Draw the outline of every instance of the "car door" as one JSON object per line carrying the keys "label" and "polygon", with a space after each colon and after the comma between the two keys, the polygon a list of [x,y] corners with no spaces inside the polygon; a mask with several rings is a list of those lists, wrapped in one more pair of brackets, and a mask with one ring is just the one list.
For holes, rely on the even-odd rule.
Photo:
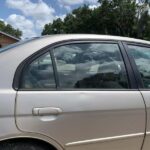
{"label": "car door", "polygon": [[147,108],[146,113],[147,111],[147,116],[146,133],[145,141],[144,143],[143,150],[149,150],[150,148],[150,45],[138,44],[132,43],[128,43],[126,46],[128,50],[128,53],[130,57],[132,62],[132,66],[134,67],[134,71],[136,72],[137,79],[139,82],[139,87],[145,101],[146,106]]}
{"label": "car door", "polygon": [[16,104],[16,121],[18,128],[24,132],[30,132],[42,134],[54,139],[59,143],[67,150],[140,150],[143,141],[145,128],[145,106],[141,95],[139,91],[135,89],[133,74],[129,64],[125,64],[122,56],[125,56],[125,61],[128,62],[126,54],[123,50],[120,43],[112,41],[91,41],[77,41],[65,42],[47,49],[28,59],[23,68],[20,81]]}

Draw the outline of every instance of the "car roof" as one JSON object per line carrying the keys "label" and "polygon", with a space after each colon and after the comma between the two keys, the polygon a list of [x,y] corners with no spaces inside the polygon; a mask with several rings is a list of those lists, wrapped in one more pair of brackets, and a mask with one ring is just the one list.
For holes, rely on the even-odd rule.
{"label": "car roof", "polygon": [[18,42],[9,46],[5,48],[5,47],[0,49],[0,52],[2,52],[6,51],[10,49],[15,49],[19,47],[22,48],[20,47],[29,46],[32,50],[31,44],[33,44],[34,48],[35,46],[37,50],[41,49],[41,48],[57,42],[75,40],[97,40],[118,41],[122,41],[135,43],[146,44],[150,45],[150,41],[143,40],[131,38],[118,36],[103,35],[89,34],[58,34],[54,35],[47,35],[39,37],[29,39]]}
{"label": "car roof", "polygon": [[74,40],[87,39],[91,40],[89,39],[105,40],[120,41],[132,42],[144,44],[150,44],[150,41],[143,40],[139,39],[132,38],[119,36],[103,35],[93,34],[58,34],[54,35],[47,35],[40,37],[42,38],[46,38],[44,39],[51,38],[49,39],[53,38],[57,38],[58,41],[63,39],[65,40],[69,39],[67,40],[71,39]]}

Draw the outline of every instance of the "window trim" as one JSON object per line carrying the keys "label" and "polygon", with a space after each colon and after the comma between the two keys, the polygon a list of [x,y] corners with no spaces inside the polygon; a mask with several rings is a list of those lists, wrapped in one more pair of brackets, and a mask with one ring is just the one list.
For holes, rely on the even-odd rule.
{"label": "window trim", "polygon": [[137,46],[141,47],[150,48],[150,45],[148,44],[144,44],[132,42],[123,42],[123,46],[125,47],[125,50],[128,56],[128,58],[130,62],[134,75],[134,76],[136,80],[138,89],[141,91],[150,91],[150,89],[148,89],[144,88],[144,85],[139,71],[135,62],[135,61],[129,52],[129,50],[128,45]]}
{"label": "window trim", "polygon": [[[69,39],[71,40],[66,40],[57,42],[49,45],[39,50],[35,53],[34,53],[23,61],[20,64],[16,70],[13,82],[13,89],[17,91],[126,91],[137,90],[137,86],[135,83],[135,79],[133,76],[133,72],[131,68],[130,64],[127,57],[126,56],[125,49],[121,41],[111,40],[100,40],[94,39],[96,40],[83,39],[79,39],[75,40]],[[116,44],[118,45],[125,67],[126,70],[129,87],[128,89],[89,89],[78,89],[70,88],[66,89],[62,88],[59,87],[59,81],[57,69],[55,60],[54,56],[53,49],[57,47],[69,44],[73,44],[77,43],[101,43]],[[19,87],[21,79],[22,74],[25,68],[29,64],[37,58],[48,51],[50,52],[51,57],[53,66],[55,82],[56,82],[56,88],[46,89],[20,89]]]}

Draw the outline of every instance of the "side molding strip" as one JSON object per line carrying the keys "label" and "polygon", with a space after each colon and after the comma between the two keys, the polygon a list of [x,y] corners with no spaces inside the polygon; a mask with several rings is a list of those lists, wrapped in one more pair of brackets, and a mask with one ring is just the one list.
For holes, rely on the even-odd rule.
{"label": "side molding strip", "polygon": [[66,146],[74,146],[87,144],[91,144],[100,142],[104,142],[116,140],[119,140],[128,138],[132,138],[137,137],[144,136],[144,133],[135,133],[137,134],[133,134],[123,135],[117,136],[102,138],[88,140],[80,141],[69,143],[66,144]]}
{"label": "side molding strip", "polygon": [[150,131],[148,131],[147,130],[146,135],[150,135]]}

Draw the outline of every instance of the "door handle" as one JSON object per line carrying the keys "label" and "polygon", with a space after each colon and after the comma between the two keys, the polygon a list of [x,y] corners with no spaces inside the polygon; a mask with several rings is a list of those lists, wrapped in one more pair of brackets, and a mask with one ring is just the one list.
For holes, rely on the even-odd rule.
{"label": "door handle", "polygon": [[62,110],[60,108],[50,107],[45,107],[43,108],[33,108],[32,113],[34,114],[32,115],[39,116],[43,116],[54,115],[58,115],[62,113]]}

